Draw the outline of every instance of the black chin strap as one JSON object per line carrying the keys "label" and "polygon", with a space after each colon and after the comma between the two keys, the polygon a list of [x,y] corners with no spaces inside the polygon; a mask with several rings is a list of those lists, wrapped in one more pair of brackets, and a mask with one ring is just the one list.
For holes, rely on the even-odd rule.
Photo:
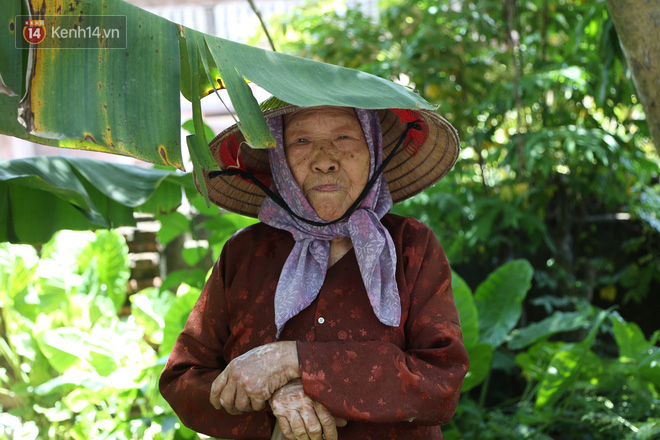
{"label": "black chin strap", "polygon": [[239,176],[252,182],[264,192],[271,199],[293,217],[312,226],[327,226],[335,224],[345,220],[357,209],[375,184],[406,138],[410,129],[423,130],[418,121],[408,122],[405,130],[400,137],[397,143],[393,149],[383,161],[358,197],[342,216],[332,221],[326,222],[319,222],[307,219],[294,213],[280,195],[274,192],[260,181],[253,173],[248,171],[234,168],[209,172],[208,176],[210,179],[221,176]]}

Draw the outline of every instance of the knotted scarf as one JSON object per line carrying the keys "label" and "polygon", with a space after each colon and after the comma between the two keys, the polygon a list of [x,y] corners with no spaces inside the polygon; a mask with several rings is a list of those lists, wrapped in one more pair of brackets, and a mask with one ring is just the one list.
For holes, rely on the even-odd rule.
{"label": "knotted scarf", "polygon": [[[330,240],[339,237],[350,237],[367,294],[375,314],[382,323],[389,326],[399,326],[401,317],[401,304],[395,276],[396,264],[396,254],[392,237],[379,220],[391,209],[393,203],[385,178],[381,175],[359,207],[345,221],[325,226],[314,226],[298,220],[293,217],[269,198],[264,199],[259,215],[261,221],[273,227],[291,232],[295,244],[283,267],[275,293],[275,319],[278,337],[286,322],[311,304],[317,296],[324,282],[328,266]],[[309,203],[295,181],[287,163],[284,148],[284,131],[282,115],[268,119],[269,127],[276,141],[276,148],[268,151],[273,181],[271,189],[279,194],[296,214],[309,220],[323,222]],[[361,124],[370,153],[369,180],[382,161],[382,139],[380,123],[377,112],[373,110],[356,109],[356,113]]]}

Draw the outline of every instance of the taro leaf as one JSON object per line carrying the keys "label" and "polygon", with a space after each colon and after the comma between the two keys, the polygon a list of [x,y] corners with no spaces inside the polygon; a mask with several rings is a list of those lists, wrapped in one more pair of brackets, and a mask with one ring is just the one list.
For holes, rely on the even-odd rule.
{"label": "taro leaf", "polygon": [[564,347],[556,352],[549,363],[537,394],[536,407],[540,408],[556,401],[570,386],[579,369],[583,359],[584,351],[589,349],[580,344],[574,345],[571,344]]}
{"label": "taro leaf", "polygon": [[578,312],[556,312],[542,321],[533,323],[527,327],[513,331],[510,339],[507,345],[510,350],[519,350],[539,340],[561,332],[572,331],[587,326],[590,322],[591,311],[586,309]]}
{"label": "taro leaf", "polygon": [[522,303],[530,287],[533,274],[533,268],[527,260],[515,260],[500,267],[490,274],[486,280],[477,287],[475,294],[475,304],[478,312],[479,322],[480,342],[489,344],[495,349],[505,340],[518,321],[522,312]]}
{"label": "taro leaf", "polygon": [[610,312],[605,310],[599,312],[589,333],[583,341],[577,344],[567,344],[553,354],[552,358],[539,385],[535,407],[540,408],[552,404],[558,400],[564,392],[568,391],[578,379],[583,369],[594,371],[599,369],[602,362],[591,350],[597,334],[603,322]]}
{"label": "taro leaf", "polygon": [[470,361],[470,365],[469,370],[463,382],[462,392],[466,392],[482,383],[490,372],[492,360],[493,360],[493,348],[488,344],[481,343],[468,348],[468,353]]}
{"label": "taro leaf", "polygon": [[176,340],[184,327],[188,317],[201,293],[201,289],[189,288],[184,294],[178,294],[176,298],[167,312],[164,316],[163,342],[159,348],[159,356],[167,356],[172,349]]}
{"label": "taro leaf", "polygon": [[654,384],[657,389],[660,389],[660,348],[656,347],[652,347],[645,353],[639,357],[638,364],[641,376]]}
{"label": "taro leaf", "polygon": [[626,322],[618,316],[613,316],[611,320],[615,339],[619,349],[619,353],[621,357],[634,358],[642,352],[649,351],[652,345],[646,338],[638,325],[632,322]]}
{"label": "taro leaf", "polygon": [[163,330],[165,326],[164,317],[174,301],[175,297],[171,292],[167,291],[160,292],[155,288],[149,288],[130,296],[132,315],[136,317],[137,322],[145,329],[145,334],[153,344],[161,344],[163,340]]}
{"label": "taro leaf", "polygon": [[96,232],[96,238],[87,245],[84,251],[78,255],[77,265],[81,273],[86,271],[93,263],[98,274],[98,282],[101,294],[110,298],[114,306],[115,311],[119,312],[126,299],[126,284],[130,276],[130,262],[128,256],[128,249],[125,239],[119,232],[112,230],[102,230]]}
{"label": "taro leaf", "polygon": [[52,367],[60,373],[64,373],[67,369],[77,362],[86,358],[88,354],[87,348],[84,344],[85,335],[78,328],[72,327],[62,327],[60,328],[45,331],[37,340],[41,350],[47,358]]}
{"label": "taro leaf", "polygon": [[454,298],[459,314],[463,338],[463,342],[466,348],[477,346],[479,335],[479,329],[478,314],[470,288],[460,276],[452,271],[452,282],[451,282]]}

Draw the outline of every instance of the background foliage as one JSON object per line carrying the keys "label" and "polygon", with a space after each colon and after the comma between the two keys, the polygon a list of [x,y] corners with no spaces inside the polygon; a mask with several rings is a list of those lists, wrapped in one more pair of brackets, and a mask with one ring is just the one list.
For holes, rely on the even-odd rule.
{"label": "background foliage", "polygon": [[[447,439],[651,439],[660,437],[660,355],[657,316],[660,309],[660,189],[658,161],[605,3],[575,0],[479,1],[449,2],[385,0],[378,20],[328,4],[316,4],[269,25],[280,50],[399,79],[420,91],[460,130],[464,152],[454,171],[432,189],[396,207],[396,213],[415,216],[431,226],[441,240],[456,273],[452,283],[472,364],[456,416],[444,430]],[[182,427],[155,389],[158,374],[204,280],[208,266],[232,231],[253,221],[205,207],[190,184],[171,177],[185,189],[193,214],[163,209],[158,215],[163,226],[158,236],[164,244],[183,233],[202,244],[185,250],[190,268],[169,274],[160,289],[150,289],[130,297],[130,314],[118,314],[126,276],[126,249],[117,233],[101,230],[79,245],[62,233],[39,249],[5,244],[0,246],[0,305],[2,312],[0,374],[2,406],[9,408],[0,420],[7,438],[192,438],[195,434]]]}

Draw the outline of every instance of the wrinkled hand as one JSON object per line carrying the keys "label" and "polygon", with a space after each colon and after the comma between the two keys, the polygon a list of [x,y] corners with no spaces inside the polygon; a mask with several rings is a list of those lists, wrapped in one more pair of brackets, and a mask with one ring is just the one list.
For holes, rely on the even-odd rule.
{"label": "wrinkled hand", "polygon": [[217,409],[224,408],[229,414],[236,415],[246,412],[257,411],[263,409],[275,390],[283,386],[288,382],[299,377],[299,370],[296,343],[287,341],[268,344],[255,348],[232,360],[224,370],[214,381],[211,387],[210,402]]}
{"label": "wrinkled hand", "polygon": [[277,419],[283,435],[289,440],[338,440],[337,428],[346,426],[347,420],[340,418],[336,418],[321,404],[314,401],[305,394],[301,380],[294,380],[276,391],[269,402],[273,412]]}

